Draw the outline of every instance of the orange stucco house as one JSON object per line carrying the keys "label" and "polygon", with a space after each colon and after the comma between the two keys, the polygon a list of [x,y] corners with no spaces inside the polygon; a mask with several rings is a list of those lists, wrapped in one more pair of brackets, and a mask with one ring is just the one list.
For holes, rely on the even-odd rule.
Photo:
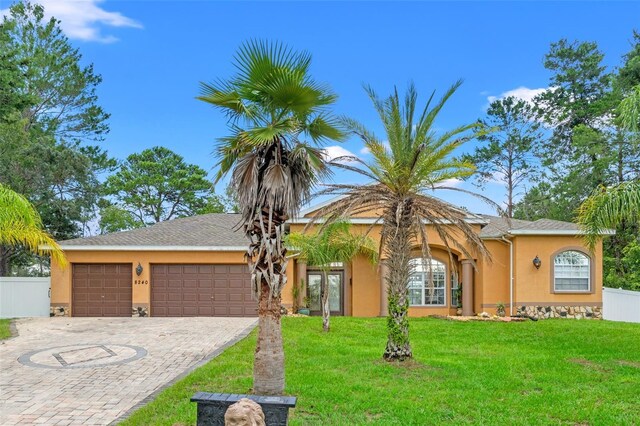
{"label": "orange stucco house", "polygon": [[[60,316],[254,316],[256,305],[251,296],[248,270],[243,258],[247,243],[241,232],[233,231],[240,215],[230,214],[210,214],[164,222],[146,228],[60,242],[71,264],[64,270],[53,264],[51,276],[51,315]],[[408,284],[411,316],[495,313],[498,305],[503,304],[507,315],[523,314],[540,318],[561,317],[600,318],[602,302],[602,245],[598,244],[593,254],[586,248],[575,224],[544,219],[533,222],[470,214],[467,220],[477,231],[491,253],[492,259],[470,259],[452,248],[452,259],[430,224],[426,224],[433,256],[428,265],[420,258],[417,248],[413,274]],[[386,268],[384,259],[376,266],[364,258],[357,257],[349,264],[336,264],[328,276],[331,308],[334,315],[370,317],[386,315]],[[312,314],[318,309],[322,276],[316,268],[294,258],[288,263],[287,283],[282,295],[284,306],[292,307],[292,283],[306,283],[299,299],[308,296]],[[377,239],[381,228],[374,213],[351,218],[353,232],[365,232],[373,226],[370,235]],[[288,225],[291,231],[301,231],[314,215],[315,207],[304,211]]]}

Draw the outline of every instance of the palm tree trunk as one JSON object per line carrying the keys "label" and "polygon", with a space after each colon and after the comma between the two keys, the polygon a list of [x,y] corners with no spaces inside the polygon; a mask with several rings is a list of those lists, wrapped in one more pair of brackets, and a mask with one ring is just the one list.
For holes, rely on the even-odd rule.
{"label": "palm tree trunk", "polygon": [[396,218],[396,209],[392,209],[385,217],[385,222],[390,225],[386,233],[387,243],[387,256],[388,274],[387,278],[388,286],[388,315],[387,319],[388,339],[383,358],[389,361],[397,360],[402,361],[413,356],[409,338],[408,310],[409,304],[407,287],[410,275],[411,237],[409,211],[404,211],[400,218]]}
{"label": "palm tree trunk", "polygon": [[252,242],[247,257],[252,274],[258,282],[254,282],[254,291],[258,296],[258,336],[254,359],[254,378],[253,391],[259,395],[283,395],[285,386],[284,357],[281,323],[281,300],[280,291],[286,279],[286,250],[282,242],[282,231],[286,215],[280,212],[274,213],[270,220],[269,209],[263,209],[259,218],[247,232]]}
{"label": "palm tree trunk", "polygon": [[11,248],[7,246],[0,246],[0,277],[4,277],[9,275],[10,269],[10,261],[9,263],[10,258]]}
{"label": "palm tree trunk", "polygon": [[321,306],[323,321],[323,332],[330,332],[330,318],[329,299],[328,276],[327,271],[322,271],[323,278],[321,284]]}
{"label": "palm tree trunk", "polygon": [[264,279],[258,306],[259,323],[257,342],[254,359],[254,392],[259,395],[283,395],[285,386],[283,341],[281,328],[280,297],[269,298],[269,287]]}

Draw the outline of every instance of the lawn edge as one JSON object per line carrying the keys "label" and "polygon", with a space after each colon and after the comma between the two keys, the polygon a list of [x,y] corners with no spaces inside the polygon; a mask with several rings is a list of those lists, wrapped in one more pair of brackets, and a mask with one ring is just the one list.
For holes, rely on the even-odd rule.
{"label": "lawn edge", "polygon": [[19,333],[16,324],[16,319],[14,318],[6,318],[9,322],[8,328],[9,330],[9,336],[3,339],[0,339],[0,342],[5,342],[19,336]]}
{"label": "lawn edge", "polygon": [[126,411],[126,412],[107,425],[113,426],[127,419],[137,411],[154,400],[161,392],[177,383],[179,381],[186,377],[194,371],[220,355],[227,349],[245,339],[254,329],[258,324],[257,320],[245,328],[235,337],[231,339],[219,347],[192,366],[186,369],[178,375],[144,398],[139,402]]}
{"label": "lawn edge", "polygon": [[10,319],[9,325],[10,337],[5,340],[7,340],[12,339],[19,336],[19,334],[15,319]]}

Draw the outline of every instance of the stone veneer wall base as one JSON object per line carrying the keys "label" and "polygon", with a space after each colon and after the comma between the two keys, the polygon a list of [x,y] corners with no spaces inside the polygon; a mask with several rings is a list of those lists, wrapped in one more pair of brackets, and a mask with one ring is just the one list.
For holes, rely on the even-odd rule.
{"label": "stone veneer wall base", "polygon": [[145,306],[135,306],[133,307],[132,308],[132,317],[148,317],[149,315],[149,308]]}
{"label": "stone veneer wall base", "polygon": [[534,319],[562,318],[579,319],[602,319],[602,308],[595,306],[528,306],[524,305],[517,307],[517,315]]}
{"label": "stone veneer wall base", "polygon": [[50,317],[68,317],[70,316],[69,307],[67,306],[50,306]]}

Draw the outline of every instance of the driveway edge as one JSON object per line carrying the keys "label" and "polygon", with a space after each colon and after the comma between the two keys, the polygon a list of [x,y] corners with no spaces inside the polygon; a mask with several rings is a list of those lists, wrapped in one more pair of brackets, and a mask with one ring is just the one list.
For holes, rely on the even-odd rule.
{"label": "driveway edge", "polygon": [[198,368],[204,365],[221,354],[228,348],[234,345],[248,336],[258,324],[257,318],[253,323],[244,329],[235,337],[216,349],[201,360],[181,373],[173,379],[154,391],[128,410],[122,415],[110,423],[109,426],[116,425],[129,417],[136,411],[146,405],[157,397],[162,391],[176,383]]}

